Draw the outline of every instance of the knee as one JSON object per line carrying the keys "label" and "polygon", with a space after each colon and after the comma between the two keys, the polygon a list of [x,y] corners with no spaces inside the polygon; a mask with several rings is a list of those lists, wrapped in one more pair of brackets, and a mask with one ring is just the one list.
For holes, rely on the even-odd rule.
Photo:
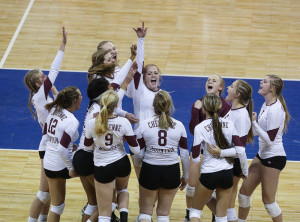
{"label": "knee", "polygon": [[246,208],[250,207],[251,203],[251,196],[247,196],[240,193],[238,195],[238,199],[239,207]]}
{"label": "knee", "polygon": [[195,187],[192,187],[188,184],[187,183],[186,190],[186,196],[189,197],[194,197],[195,189]]}
{"label": "knee", "polygon": [[274,218],[280,215],[281,214],[281,210],[280,208],[276,202],[276,201],[270,204],[264,204],[265,207],[268,213],[271,217],[272,218]]}
{"label": "knee", "polygon": [[275,198],[271,198],[263,194],[262,197],[262,201],[264,204],[273,203],[275,200]]}
{"label": "knee", "polygon": [[39,190],[37,194],[37,198],[43,203],[44,203],[44,204],[48,202],[50,198],[50,196],[49,192],[44,192]]}
{"label": "knee", "polygon": [[51,204],[51,212],[53,212],[58,215],[61,215],[63,212],[65,205],[65,203],[60,204],[62,205],[56,206],[55,206]]}

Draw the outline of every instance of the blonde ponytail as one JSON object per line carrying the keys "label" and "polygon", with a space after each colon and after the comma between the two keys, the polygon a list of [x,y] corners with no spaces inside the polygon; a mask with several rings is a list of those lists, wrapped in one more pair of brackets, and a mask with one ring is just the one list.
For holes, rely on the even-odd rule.
{"label": "blonde ponytail", "polygon": [[100,113],[97,117],[95,121],[95,133],[99,136],[103,135],[104,134],[109,130],[108,121],[108,117],[113,114],[114,108],[117,106],[119,98],[116,92],[112,90],[107,90],[109,91],[104,92],[101,97],[100,104],[101,108]]}

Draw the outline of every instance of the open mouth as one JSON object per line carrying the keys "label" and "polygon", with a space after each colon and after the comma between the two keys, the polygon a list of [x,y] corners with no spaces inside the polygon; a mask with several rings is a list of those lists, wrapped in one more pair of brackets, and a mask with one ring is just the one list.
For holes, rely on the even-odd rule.
{"label": "open mouth", "polygon": [[213,89],[213,86],[209,85],[206,87],[210,90]]}
{"label": "open mouth", "polygon": [[151,85],[156,85],[156,79],[151,79]]}

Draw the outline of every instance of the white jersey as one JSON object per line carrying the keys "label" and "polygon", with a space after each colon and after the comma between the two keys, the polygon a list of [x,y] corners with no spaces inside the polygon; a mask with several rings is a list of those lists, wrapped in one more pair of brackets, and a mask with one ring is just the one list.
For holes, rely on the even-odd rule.
{"label": "white jersey", "polygon": [[[100,112],[100,105],[98,103],[94,102],[87,110],[85,117],[84,124],[78,147],[76,151],[77,151],[81,149],[85,149],[84,142],[85,137],[86,133],[86,125],[88,121],[97,117],[97,116]],[[92,150],[88,150],[88,151],[93,152]],[[73,156],[75,154],[74,152]]]}
{"label": "white jersey", "polygon": [[116,116],[118,117],[110,118],[108,120],[108,125],[110,129],[104,135],[98,136],[95,131],[95,119],[87,121],[86,130],[85,140],[84,144],[87,150],[94,150],[94,165],[99,167],[100,166],[105,166],[118,160],[122,158],[127,155],[124,146],[124,139],[126,139],[131,150],[134,148],[139,150],[139,147],[133,133],[132,127],[129,121],[125,118]]}
{"label": "white jersey", "polygon": [[[140,122],[147,119],[152,118],[155,114],[153,106],[154,97],[159,90],[157,91],[153,91],[147,88],[144,83],[142,71],[144,59],[144,38],[138,38],[137,51],[137,55],[138,73],[135,74],[134,79],[128,86],[127,91],[127,96],[133,99],[134,113],[136,117],[140,120]],[[139,123],[134,124],[134,132],[137,133],[137,128],[139,127]]]}
{"label": "white jersey", "polygon": [[46,140],[47,144],[46,151],[44,158],[44,168],[48,170],[54,171],[58,171],[62,170],[67,167],[69,170],[73,170],[73,167],[71,159],[73,147],[73,143],[78,139],[79,135],[78,131],[79,123],[74,114],[63,108],[61,111],[54,114],[54,108],[49,115],[45,124],[43,140]]}
{"label": "white jersey", "polygon": [[264,159],[276,156],[286,156],[282,141],[283,130],[284,126],[285,118],[285,112],[283,106],[278,98],[277,101],[267,107],[266,103],[263,104],[258,117],[258,122],[254,121],[253,124],[254,129],[259,136],[259,156]]}
{"label": "white jersey", "polygon": [[[228,162],[225,158],[221,157],[217,158],[213,156],[208,152],[206,143],[211,144],[217,144],[214,138],[213,131],[212,123],[212,119],[206,119],[195,127],[194,134],[194,139],[192,151],[193,161],[200,162],[200,151],[203,150],[203,161],[201,167],[201,173],[208,173],[219,172],[217,171],[232,169],[234,164]],[[222,126],[222,131],[229,144],[231,148],[233,145],[240,146],[239,138],[237,135],[236,129],[232,121],[222,118],[218,118]]]}
{"label": "white jersey", "polygon": [[245,106],[240,108],[236,109],[230,109],[230,110],[224,117],[224,119],[228,120],[227,119],[232,121],[236,129],[237,135],[239,136],[241,144],[244,147],[246,147],[247,140],[249,131],[251,127],[251,122],[249,114]]}
{"label": "white jersey", "polygon": [[[58,50],[57,54],[51,66],[49,74],[44,82],[39,89],[38,92],[33,95],[31,102],[35,108],[38,121],[43,130],[44,124],[49,114],[48,110],[45,109],[45,105],[52,102],[53,100],[49,95],[49,93],[52,87],[59,72],[60,67],[63,59],[64,52],[59,50]],[[39,151],[45,151],[46,147],[44,146],[46,145],[41,142],[39,146]]]}
{"label": "white jersey", "polygon": [[159,128],[159,116],[155,116],[149,119],[148,119],[141,122],[138,130],[137,137],[142,150],[138,155],[143,157],[143,162],[153,165],[171,165],[175,164],[179,162],[178,153],[179,149],[182,162],[183,170],[183,176],[188,179],[189,158],[189,154],[187,144],[187,134],[184,125],[179,121],[173,118],[172,117],[173,126],[168,129],[163,129]]}

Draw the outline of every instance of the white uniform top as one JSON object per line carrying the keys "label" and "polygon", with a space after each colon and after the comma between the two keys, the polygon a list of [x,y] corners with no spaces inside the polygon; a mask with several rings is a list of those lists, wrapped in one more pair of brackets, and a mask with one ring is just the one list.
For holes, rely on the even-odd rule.
{"label": "white uniform top", "polygon": [[110,118],[108,120],[108,125],[110,129],[104,135],[98,136],[95,131],[95,119],[92,119],[86,122],[86,132],[84,144],[87,150],[94,150],[94,165],[99,167],[100,166],[105,166],[118,160],[127,155],[124,146],[124,138],[127,141],[130,148],[134,153],[138,153],[140,149],[133,133],[132,127],[129,121],[125,118],[116,116],[118,117]]}
{"label": "white uniform top", "polygon": [[[137,56],[136,60],[138,65],[138,73],[135,74],[134,79],[128,86],[126,95],[131,98],[133,98],[134,113],[137,118],[141,121],[151,118],[155,115],[153,105],[154,98],[156,94],[159,90],[157,91],[153,91],[147,88],[144,83],[142,71],[143,67],[144,57],[144,38],[138,38],[137,51]],[[139,123],[134,124],[134,129],[135,135],[137,132],[137,128],[139,127]]]}
{"label": "white uniform top", "polygon": [[[39,89],[38,92],[33,95],[31,102],[33,105],[36,111],[38,122],[43,130],[44,124],[49,114],[49,112],[45,109],[45,105],[52,102],[53,100],[49,95],[49,93],[54,83],[59,71],[63,58],[64,52],[59,50],[58,50],[57,54],[51,66],[49,74],[44,82]],[[45,151],[46,148],[44,143],[40,143],[39,147],[39,151]]]}
{"label": "white uniform top", "polygon": [[[87,110],[85,117],[84,124],[78,147],[76,151],[83,149],[90,152],[93,152],[93,150],[86,150],[84,145],[84,141],[86,133],[86,125],[89,120],[96,118],[97,114],[101,113],[100,112],[100,105],[98,103],[94,102]],[[75,153],[74,151],[74,153],[73,156]]]}
{"label": "white uniform top", "polygon": [[[213,133],[212,119],[206,119],[195,127],[194,135],[194,139],[192,151],[193,161],[198,162],[200,161],[200,151],[203,150],[203,161],[201,167],[201,173],[208,173],[219,172],[217,171],[232,169],[234,164],[228,162],[225,158],[221,157],[217,158],[213,156],[208,152],[206,143],[211,144],[216,144]],[[237,135],[236,129],[233,123],[229,120],[222,118],[218,118],[222,126],[222,131],[230,146],[240,146],[239,138]]]}
{"label": "white uniform top", "polygon": [[55,114],[53,114],[54,110],[53,108],[49,115],[45,124],[43,140],[46,140],[47,144],[46,151],[44,158],[44,168],[48,170],[54,171],[58,171],[62,170],[67,167],[69,171],[73,169],[72,161],[71,159],[73,147],[73,143],[78,139],[79,135],[78,131],[79,123],[78,121],[72,113],[65,109]]}
{"label": "white uniform top", "polygon": [[142,150],[139,154],[139,158],[143,158],[143,162],[153,165],[171,165],[175,164],[179,162],[178,153],[178,149],[179,149],[182,162],[183,174],[183,178],[188,178],[189,160],[189,154],[187,144],[187,134],[184,125],[179,121],[173,118],[172,119],[173,123],[173,127],[168,129],[163,129],[159,128],[159,116],[155,116],[147,120],[141,122],[138,130],[137,137]]}
{"label": "white uniform top", "polygon": [[283,106],[278,98],[277,101],[267,107],[266,103],[263,104],[258,117],[258,123],[255,121],[253,121],[253,127],[256,132],[259,136],[259,156],[264,159],[276,156],[286,156],[282,141],[283,130],[284,126],[285,118],[285,112]]}
{"label": "white uniform top", "polygon": [[[247,157],[245,149],[247,141],[249,131],[251,127],[251,122],[249,114],[245,106],[240,108],[236,109],[231,109],[224,117],[224,119],[227,119],[232,121],[233,122],[240,140],[241,146],[238,146],[234,148],[222,150],[220,156],[223,157],[232,157],[239,158],[242,170],[242,172],[245,176],[248,175],[248,166]],[[231,154],[232,149],[235,152]]]}
{"label": "white uniform top", "polygon": [[251,122],[249,114],[245,106],[241,108],[235,109],[230,109],[230,111],[222,118],[230,120],[234,123],[234,125],[237,131],[237,134],[240,138],[241,145],[244,147],[246,147],[247,140],[249,131],[251,126]]}

